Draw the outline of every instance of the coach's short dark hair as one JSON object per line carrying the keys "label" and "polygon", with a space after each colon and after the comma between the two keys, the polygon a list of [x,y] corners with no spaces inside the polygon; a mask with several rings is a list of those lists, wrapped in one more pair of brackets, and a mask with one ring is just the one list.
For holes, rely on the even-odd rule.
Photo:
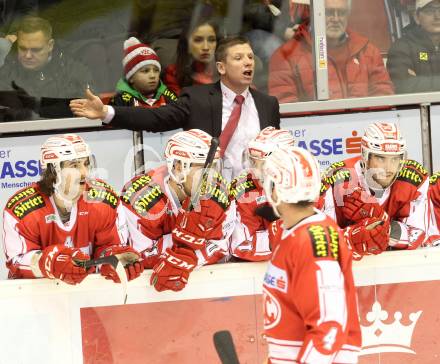
{"label": "coach's short dark hair", "polygon": [[33,16],[24,16],[18,25],[17,32],[30,33],[35,33],[41,31],[45,35],[47,39],[52,39],[52,27],[49,21],[45,19],[39,17]]}
{"label": "coach's short dark hair", "polygon": [[241,44],[248,44],[250,45],[249,39],[243,36],[229,36],[231,37],[226,37],[219,40],[217,48],[215,54],[215,59],[217,62],[224,61],[226,57],[227,51],[230,47]]}

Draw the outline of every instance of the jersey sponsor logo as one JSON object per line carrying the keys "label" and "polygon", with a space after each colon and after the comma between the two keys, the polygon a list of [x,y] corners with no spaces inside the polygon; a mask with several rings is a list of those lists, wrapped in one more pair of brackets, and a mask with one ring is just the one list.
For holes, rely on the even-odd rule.
{"label": "jersey sponsor logo", "polygon": [[403,167],[400,171],[398,175],[397,180],[404,181],[409,183],[417,187],[423,182],[424,178],[424,176],[418,171],[411,168],[407,168]]}
{"label": "jersey sponsor logo", "polygon": [[231,184],[231,186],[230,193],[233,198],[237,199],[243,195],[244,194],[256,189],[257,187],[251,176],[247,174],[242,174],[234,180]]}
{"label": "jersey sponsor logo", "polygon": [[428,61],[429,59],[428,53],[426,52],[419,52],[419,60],[422,61]]}
{"label": "jersey sponsor logo", "polygon": [[109,190],[114,191],[115,191],[113,187],[107,183],[103,181],[99,180],[93,180],[95,179],[88,181],[89,185],[91,186],[98,187],[102,187]]}
{"label": "jersey sponsor logo", "polygon": [[23,200],[32,195],[36,193],[36,189],[32,187],[31,187],[21,191],[12,197],[10,199],[7,204],[7,207],[8,209],[12,207],[13,205],[21,200]]}
{"label": "jersey sponsor logo", "polygon": [[43,197],[39,195],[36,196],[27,198],[27,199],[20,202],[14,207],[12,211],[17,218],[22,219],[30,213],[45,206],[45,203]]}
{"label": "jersey sponsor logo", "polygon": [[150,187],[145,190],[140,196],[138,196],[132,205],[134,209],[139,215],[144,216],[148,213],[149,210],[157,204],[164,195],[159,185],[155,185],[154,187]]}
{"label": "jersey sponsor logo", "polygon": [[282,315],[281,306],[275,296],[271,293],[263,285],[263,298],[264,320],[264,329],[267,330],[271,329],[278,325],[281,320]]}
{"label": "jersey sponsor logo", "polygon": [[271,263],[269,263],[268,268],[264,277],[264,284],[269,287],[278,290],[282,292],[287,293],[288,285],[287,275],[286,271],[279,268],[275,266]]}
{"label": "jersey sponsor logo", "polygon": [[201,186],[201,191],[203,191],[204,198],[208,198],[216,202],[221,207],[225,210],[229,207],[230,203],[229,196],[226,186],[222,183],[217,183],[213,184],[209,183]]}
{"label": "jersey sponsor logo", "polygon": [[136,178],[129,183],[124,189],[121,196],[122,200],[126,203],[129,204],[133,196],[134,195],[143,188],[148,185],[152,181],[152,177],[149,175],[143,175]]}
{"label": "jersey sponsor logo", "polygon": [[324,227],[320,225],[312,225],[307,228],[311,240],[313,253],[316,258],[332,258],[336,260],[338,259],[339,247],[339,237],[338,233],[336,229],[330,226],[328,227]]}
{"label": "jersey sponsor logo", "polygon": [[440,172],[437,172],[433,174],[429,179],[429,183],[432,185],[436,184],[440,177]]}
{"label": "jersey sponsor logo", "polygon": [[416,161],[412,160],[406,160],[404,163],[404,168],[407,167],[411,167],[415,169],[421,173],[423,175],[427,175],[428,173],[428,172],[423,166],[423,165]]}
{"label": "jersey sponsor logo", "polygon": [[331,185],[335,185],[337,183],[347,182],[350,181],[351,175],[350,171],[347,169],[341,169],[337,170],[332,170],[332,173],[325,175],[324,180],[327,184]]}
{"label": "jersey sponsor logo", "polygon": [[86,200],[89,202],[102,202],[108,205],[113,208],[116,208],[118,203],[118,197],[112,190],[102,189],[92,188],[87,191],[87,196]]}

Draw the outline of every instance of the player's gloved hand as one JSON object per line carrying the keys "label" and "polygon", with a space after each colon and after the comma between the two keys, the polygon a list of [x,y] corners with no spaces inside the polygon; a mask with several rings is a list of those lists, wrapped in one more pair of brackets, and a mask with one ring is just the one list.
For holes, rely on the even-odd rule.
{"label": "player's gloved hand", "polygon": [[368,197],[367,196],[363,198],[362,193],[362,189],[356,188],[351,194],[347,194],[343,196],[343,201],[342,212],[345,218],[353,222],[358,222],[366,218],[375,217],[384,220],[387,218],[386,213],[382,207],[376,202],[372,201],[368,202]]}
{"label": "player's gloved hand", "polygon": [[51,245],[45,248],[42,252],[42,254],[39,260],[39,267],[44,277],[52,279],[59,279],[66,283],[73,285],[82,282],[85,277],[90,273],[94,272],[94,268],[87,271],[86,269],[75,264],[75,260],[80,261],[85,261],[90,259],[89,255],[82,252],[81,250],[67,247],[61,243],[56,245]]}
{"label": "player's gloved hand", "polygon": [[[121,246],[115,245],[108,248],[102,253],[101,252],[101,257],[116,255],[120,261],[124,266],[128,282],[140,276],[144,269],[144,267],[140,259],[140,254],[131,247],[127,246]],[[105,279],[110,279],[117,283],[121,282],[115,269],[109,264],[103,264],[101,267],[101,275],[105,277]]]}
{"label": "player's gloved hand", "polygon": [[389,244],[390,234],[390,224],[388,220],[382,220],[374,217],[372,218],[367,218],[359,222],[344,229],[345,236],[354,253],[356,253],[362,256],[369,254],[379,254],[386,250]]}
{"label": "player's gloved hand", "polygon": [[150,284],[158,291],[171,290],[176,291],[180,291],[186,286],[190,274],[197,265],[197,258],[193,250],[185,248],[175,248],[172,250],[168,248],[161,256],[158,262],[153,269],[153,274],[151,275]]}
{"label": "player's gloved hand", "polygon": [[258,216],[262,217],[268,221],[271,222],[278,220],[279,218],[275,213],[272,207],[268,204],[265,204],[260,206],[255,209],[255,214]]}
{"label": "player's gloved hand", "polygon": [[193,250],[199,250],[204,248],[207,240],[218,240],[222,238],[222,229],[219,227],[225,218],[224,211],[211,200],[201,200],[199,209],[188,211],[181,209],[177,215],[175,228],[172,232],[173,241],[187,246]]}

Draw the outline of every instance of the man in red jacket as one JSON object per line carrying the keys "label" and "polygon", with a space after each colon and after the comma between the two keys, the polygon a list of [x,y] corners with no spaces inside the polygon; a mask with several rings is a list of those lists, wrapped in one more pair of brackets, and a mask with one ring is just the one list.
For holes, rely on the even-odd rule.
{"label": "man in red jacket", "polygon": [[[328,73],[329,95],[330,99],[387,95],[395,93],[388,74],[384,66],[380,52],[367,38],[347,29],[347,25],[351,7],[351,0],[326,0],[326,29],[328,53]],[[296,32],[294,38],[275,51],[271,59],[269,67],[269,93],[277,97],[280,102],[291,102],[315,100],[315,91],[314,65],[312,51],[312,40],[309,24],[303,24]]]}

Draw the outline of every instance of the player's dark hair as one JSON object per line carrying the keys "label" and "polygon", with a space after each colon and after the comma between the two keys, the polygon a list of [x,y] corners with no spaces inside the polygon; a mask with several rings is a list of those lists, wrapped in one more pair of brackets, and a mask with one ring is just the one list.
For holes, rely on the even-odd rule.
{"label": "player's dark hair", "polygon": [[228,49],[236,45],[247,44],[251,45],[249,39],[243,36],[230,36],[228,37],[222,38],[218,43],[217,48],[215,54],[215,58],[216,62],[221,62],[225,61]]}
{"label": "player's dark hair", "polygon": [[46,169],[44,169],[40,181],[37,182],[39,187],[43,193],[47,195],[47,196],[51,196],[54,192],[54,185],[56,181],[57,177],[57,174],[53,165],[52,164],[48,164]]}

